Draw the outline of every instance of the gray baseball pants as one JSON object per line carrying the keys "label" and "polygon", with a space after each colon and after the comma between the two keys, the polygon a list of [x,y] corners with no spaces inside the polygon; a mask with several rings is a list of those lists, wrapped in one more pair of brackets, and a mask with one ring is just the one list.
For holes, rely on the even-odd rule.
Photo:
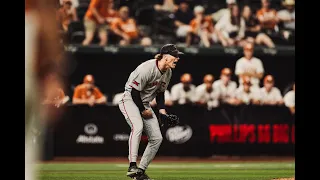
{"label": "gray baseball pants", "polygon": [[[161,144],[163,138],[162,137],[158,120],[154,112],[152,111],[154,117],[150,119],[143,119],[138,108],[132,99],[131,93],[126,91],[123,96],[119,103],[119,107],[127,122],[131,129],[130,137],[128,141],[129,151],[129,157],[128,155],[129,162],[137,162],[138,152],[140,142],[142,133],[143,130],[145,132],[148,138],[148,143],[146,148],[141,159],[139,167],[146,170],[148,166],[154,158]],[[151,107],[146,107],[152,110]]]}

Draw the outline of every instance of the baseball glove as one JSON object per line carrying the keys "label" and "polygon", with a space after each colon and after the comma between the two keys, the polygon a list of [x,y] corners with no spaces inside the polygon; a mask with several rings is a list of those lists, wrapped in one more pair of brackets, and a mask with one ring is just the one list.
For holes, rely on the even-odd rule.
{"label": "baseball glove", "polygon": [[179,117],[177,115],[171,114],[165,114],[159,113],[159,119],[161,128],[162,127],[166,124],[170,127],[171,127],[175,126],[179,124]]}

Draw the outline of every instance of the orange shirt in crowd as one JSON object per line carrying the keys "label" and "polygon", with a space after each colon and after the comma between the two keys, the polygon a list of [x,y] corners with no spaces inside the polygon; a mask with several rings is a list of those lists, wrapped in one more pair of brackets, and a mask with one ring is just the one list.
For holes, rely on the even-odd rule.
{"label": "orange shirt in crowd", "polygon": [[[277,13],[275,9],[267,9],[263,8],[259,10],[258,10],[256,15],[258,18],[261,17],[272,17],[276,18]],[[275,27],[277,23],[276,20],[272,20],[274,21],[270,21],[262,23],[261,24],[262,28],[267,29],[274,29],[274,27]]]}
{"label": "orange shirt in crowd", "polygon": [[96,9],[101,16],[105,18],[110,16],[110,14],[109,9],[110,11],[109,3],[110,5],[110,0],[91,0],[90,4],[87,11],[85,15],[85,17],[92,20],[96,22],[98,22],[94,15],[92,11],[93,8],[97,8]]}
{"label": "orange shirt in crowd", "polygon": [[135,20],[133,18],[129,18],[125,21],[121,18],[116,18],[111,25],[111,29],[113,30],[117,29],[125,33],[131,38],[136,38],[138,36],[138,32]]}
{"label": "orange shirt in crowd", "polygon": [[198,32],[197,33],[198,26],[200,29],[204,29],[211,33],[214,31],[214,27],[213,25],[212,18],[208,16],[205,16],[200,25],[199,24],[199,23],[195,17],[192,21],[191,19],[190,25],[193,33],[197,34]]}
{"label": "orange shirt in crowd", "polygon": [[83,84],[78,85],[76,88],[75,87],[73,98],[84,99],[88,99],[92,96],[94,96],[95,99],[99,99],[104,96],[103,95],[101,91],[97,87],[93,87],[91,91],[87,88],[87,85]]}
{"label": "orange shirt in crowd", "polygon": [[118,12],[112,9],[109,9],[108,13],[107,11],[107,15],[106,18],[108,19],[109,23],[112,23],[115,19],[119,17],[119,16]]}

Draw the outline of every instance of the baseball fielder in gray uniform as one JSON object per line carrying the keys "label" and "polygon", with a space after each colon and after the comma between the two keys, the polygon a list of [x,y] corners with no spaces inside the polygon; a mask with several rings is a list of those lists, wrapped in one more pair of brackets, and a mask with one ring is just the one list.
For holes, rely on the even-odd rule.
{"label": "baseball fielder in gray uniform", "polygon": [[[172,75],[172,69],[174,69],[179,59],[179,54],[183,54],[172,44],[167,44],[160,49],[160,53],[156,55],[154,59],[149,60],[142,63],[131,73],[125,85],[125,90],[122,98],[119,103],[119,107],[131,129],[130,137],[128,141],[129,149],[129,156],[128,156],[130,164],[128,169],[127,176],[133,179],[142,180],[146,180],[151,179],[146,175],[145,171],[155,156],[159,148],[162,141],[162,135],[157,117],[150,106],[150,103],[155,97],[156,99],[160,117],[167,117],[162,119],[170,121],[175,125],[178,123],[178,118],[174,115],[168,115],[165,109],[164,100],[164,93],[168,86]],[[144,131],[148,137],[148,144],[141,159],[139,169],[136,164],[142,131]],[[169,118],[173,116],[174,118]]]}

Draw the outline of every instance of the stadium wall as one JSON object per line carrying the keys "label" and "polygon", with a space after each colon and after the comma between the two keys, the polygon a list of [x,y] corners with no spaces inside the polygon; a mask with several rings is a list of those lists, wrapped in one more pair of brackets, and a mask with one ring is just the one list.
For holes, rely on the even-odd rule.
{"label": "stadium wall", "polygon": [[[180,126],[172,127],[165,126],[161,128],[163,137],[163,141],[158,153],[159,156],[206,157],[217,155],[252,156],[268,155],[277,156],[294,156],[295,135],[295,119],[286,107],[280,106],[223,106],[210,110],[202,107],[187,105],[180,106],[168,107],[168,111],[176,113],[180,118]],[[102,105],[91,107],[85,105],[77,106],[70,105],[66,107],[66,111],[53,130],[51,136],[51,153],[52,157],[60,157],[64,156],[71,157],[113,157],[126,157],[128,152],[128,142],[130,130],[117,106],[110,106]],[[139,152],[141,156],[147,144],[148,140],[147,136],[143,132]]]}

